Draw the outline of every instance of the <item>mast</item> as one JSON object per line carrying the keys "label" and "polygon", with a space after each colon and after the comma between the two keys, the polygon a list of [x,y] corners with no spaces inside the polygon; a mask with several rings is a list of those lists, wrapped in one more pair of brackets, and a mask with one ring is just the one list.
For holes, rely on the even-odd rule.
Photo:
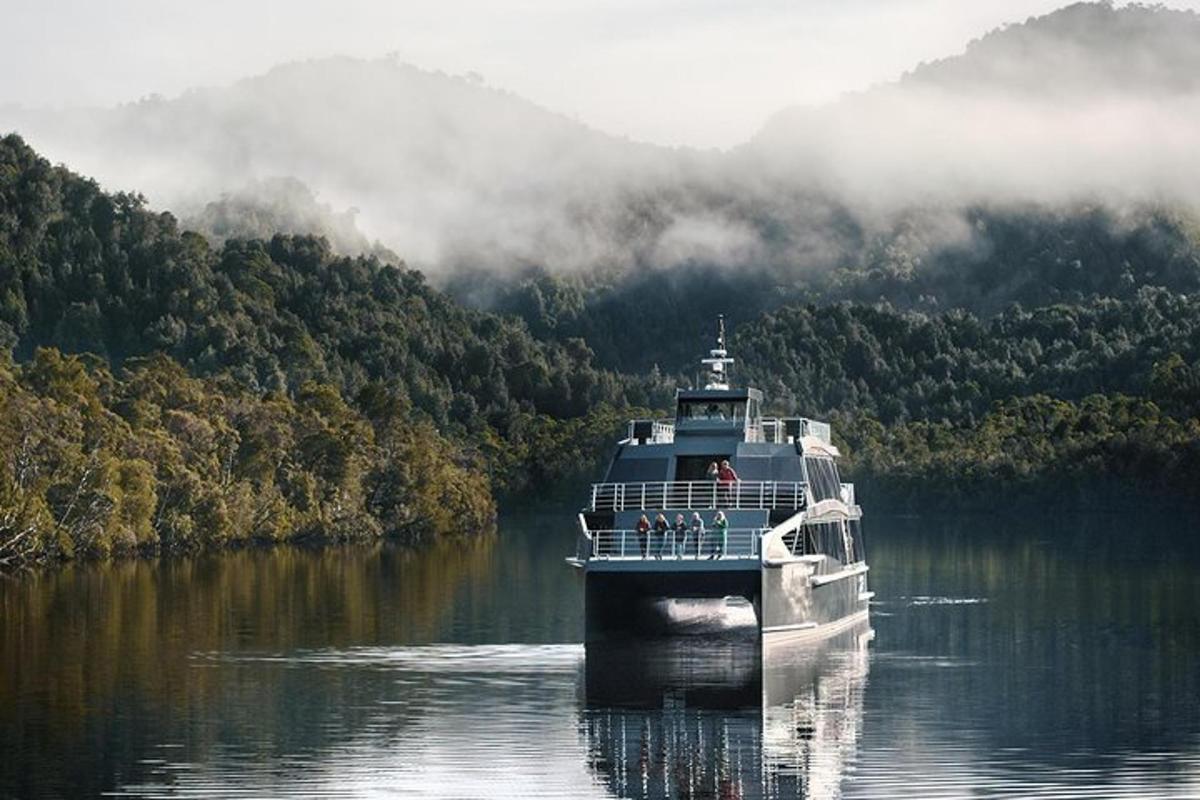
{"label": "mast", "polygon": [[727,366],[734,363],[734,359],[728,357],[724,320],[723,314],[718,316],[717,346],[710,351],[710,357],[701,359],[701,363],[708,367],[709,373],[705,389],[726,390],[730,389]]}

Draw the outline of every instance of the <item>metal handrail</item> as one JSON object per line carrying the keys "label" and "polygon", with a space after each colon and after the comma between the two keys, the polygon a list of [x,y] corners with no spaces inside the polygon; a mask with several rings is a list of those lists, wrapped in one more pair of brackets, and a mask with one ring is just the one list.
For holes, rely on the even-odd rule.
{"label": "metal handrail", "polygon": [[628,423],[627,439],[631,441],[637,440],[635,433],[636,428],[640,423],[650,423],[648,439],[644,440],[646,444],[669,444],[674,442],[675,436],[675,424],[673,420],[646,419],[631,419]]}
{"label": "metal handrail", "polygon": [[680,538],[673,529],[662,533],[651,529],[644,537],[635,529],[591,531],[591,558],[640,560],[681,559],[701,560],[711,558],[738,559],[759,559],[759,543],[767,528],[732,528],[727,530],[723,542],[721,534],[717,529],[709,527],[699,534],[690,528]]}
{"label": "metal handrail", "polygon": [[592,484],[590,511],[725,509],[730,510],[753,509],[787,509],[798,510],[806,507],[806,486],[805,482],[763,481],[738,481],[730,483],[720,483],[712,481],[678,481],[668,482],[608,483]]}

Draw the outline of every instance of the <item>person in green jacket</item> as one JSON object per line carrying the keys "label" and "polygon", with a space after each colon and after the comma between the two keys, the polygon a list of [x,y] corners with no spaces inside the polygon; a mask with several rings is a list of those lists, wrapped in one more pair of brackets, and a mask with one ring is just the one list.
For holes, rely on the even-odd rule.
{"label": "person in green jacket", "polygon": [[727,536],[729,523],[722,510],[718,510],[714,517],[712,525],[717,535],[718,549],[714,554],[710,555],[710,559],[720,558],[724,556],[727,548]]}

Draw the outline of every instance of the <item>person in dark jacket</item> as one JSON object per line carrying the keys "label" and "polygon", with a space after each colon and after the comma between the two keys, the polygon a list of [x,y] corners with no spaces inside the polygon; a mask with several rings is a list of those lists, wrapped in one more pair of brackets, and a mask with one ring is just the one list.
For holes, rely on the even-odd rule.
{"label": "person in dark jacket", "polygon": [[674,553],[677,558],[682,558],[683,553],[686,548],[688,527],[683,514],[679,513],[676,517],[674,525]]}
{"label": "person in dark jacket", "polygon": [[663,551],[667,546],[669,526],[667,519],[662,512],[659,512],[654,523],[654,528],[655,534],[659,541],[658,548],[655,557],[661,560]]}
{"label": "person in dark jacket", "polygon": [[646,515],[642,514],[636,526],[640,552],[643,558],[647,557],[649,532],[651,527],[650,523]]}

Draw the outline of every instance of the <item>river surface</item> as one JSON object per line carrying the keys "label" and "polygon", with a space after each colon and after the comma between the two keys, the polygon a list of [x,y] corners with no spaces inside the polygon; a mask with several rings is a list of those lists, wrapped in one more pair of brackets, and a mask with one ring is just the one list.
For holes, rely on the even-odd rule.
{"label": "river surface", "polygon": [[0,797],[710,797],[1200,797],[1200,522],[1186,517],[1043,520],[868,518],[872,630],[852,630],[822,648],[775,645],[765,651],[737,625],[746,609],[679,606],[678,615],[698,635],[609,647],[583,646],[582,585],[561,558],[574,548],[570,513],[505,517],[499,536],[414,553],[388,546],[242,552],[191,559],[76,567],[0,581]]}

